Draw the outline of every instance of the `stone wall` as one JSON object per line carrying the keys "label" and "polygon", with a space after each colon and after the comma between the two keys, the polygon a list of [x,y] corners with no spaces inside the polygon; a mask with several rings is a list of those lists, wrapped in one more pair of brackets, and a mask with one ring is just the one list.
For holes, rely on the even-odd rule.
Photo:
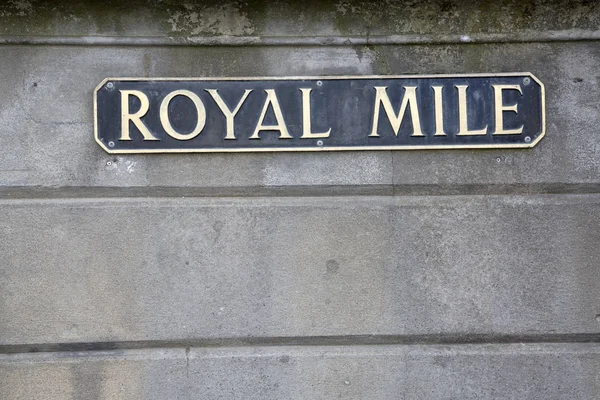
{"label": "stone wall", "polygon": [[[248,1],[189,3],[170,1],[45,2],[20,0],[0,3],[0,314],[0,398],[5,399],[522,399],[600,399],[600,4],[589,1],[357,1],[319,2]],[[528,150],[378,151],[369,152],[142,155],[112,156],[94,142],[92,91],[107,76],[172,77],[468,73],[532,71],[546,86],[547,134],[535,148]]]}

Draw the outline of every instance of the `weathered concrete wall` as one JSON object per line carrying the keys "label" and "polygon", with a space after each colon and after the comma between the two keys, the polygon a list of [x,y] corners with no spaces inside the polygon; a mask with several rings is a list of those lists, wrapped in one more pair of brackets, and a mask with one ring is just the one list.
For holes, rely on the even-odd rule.
{"label": "weathered concrete wall", "polygon": [[486,33],[524,34],[530,32],[597,30],[600,23],[597,4],[588,0],[509,0],[505,1],[435,0],[414,1],[380,0],[371,1],[351,0],[327,1],[311,0],[300,2],[281,0],[210,0],[199,2],[136,0],[126,1],[110,0],[100,3],[90,0],[76,2],[21,0],[9,0],[0,6],[1,32],[8,35],[122,36],[152,36],[179,37],[192,40],[198,36],[251,36],[257,38],[273,36],[392,35],[415,35],[446,34],[475,35]]}
{"label": "weathered concrete wall", "polygon": [[0,372],[9,379],[0,382],[0,389],[6,398],[27,400],[35,398],[149,399],[241,398],[246,399],[324,399],[341,398],[364,399],[455,399],[476,400],[484,398],[497,399],[596,399],[600,388],[598,377],[600,350],[597,346],[578,344],[534,344],[526,346],[520,344],[490,345],[430,346],[320,346],[300,347],[294,346],[253,348],[163,349],[69,353],[58,358],[48,354],[0,356]]}
{"label": "weathered concrete wall", "polygon": [[[600,4],[586,1],[524,1],[488,2],[426,1],[254,2],[63,2],[11,1],[0,4],[0,318],[0,399],[167,399],[190,398],[331,399],[600,399],[600,46]],[[260,76],[502,72],[531,71],[547,86],[547,135],[536,148],[523,150],[167,155],[108,156],[93,140],[92,90],[106,76]]]}
{"label": "weathered concrete wall", "polygon": [[510,335],[586,334],[598,332],[597,303],[600,286],[600,247],[600,197],[595,195],[539,196],[459,196],[248,198],[240,199],[80,200],[4,201],[3,223],[11,229],[0,248],[4,254],[13,254],[8,264],[16,267],[4,271],[6,304],[1,319],[3,344],[18,344],[196,339],[365,335]]}

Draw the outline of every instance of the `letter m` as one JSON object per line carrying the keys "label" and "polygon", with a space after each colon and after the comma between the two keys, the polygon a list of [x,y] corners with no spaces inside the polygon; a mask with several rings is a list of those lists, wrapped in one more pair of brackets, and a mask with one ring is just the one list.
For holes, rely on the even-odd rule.
{"label": "letter m", "polygon": [[410,107],[411,118],[414,132],[411,136],[424,136],[421,130],[416,94],[416,86],[410,86],[404,87],[405,91],[398,114],[395,114],[391,103],[387,93],[387,86],[375,87],[376,91],[376,96],[373,117],[372,131],[369,137],[379,137],[378,131],[379,113],[382,106],[390,123],[395,135],[397,136],[403,119],[408,107]]}

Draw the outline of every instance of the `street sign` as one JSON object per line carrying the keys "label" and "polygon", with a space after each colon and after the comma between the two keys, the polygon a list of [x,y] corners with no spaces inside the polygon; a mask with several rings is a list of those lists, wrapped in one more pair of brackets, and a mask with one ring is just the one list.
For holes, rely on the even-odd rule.
{"label": "street sign", "polygon": [[107,78],[94,91],[95,131],[96,140],[108,153],[229,152],[445,149],[528,148],[538,143],[545,134],[545,97],[543,84],[530,73],[408,76],[357,76],[266,78]]}

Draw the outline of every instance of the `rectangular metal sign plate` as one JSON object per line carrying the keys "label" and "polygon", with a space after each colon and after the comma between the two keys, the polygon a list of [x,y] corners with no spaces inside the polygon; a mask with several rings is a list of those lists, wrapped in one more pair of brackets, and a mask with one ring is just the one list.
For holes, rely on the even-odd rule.
{"label": "rectangular metal sign plate", "polygon": [[538,143],[545,134],[545,97],[543,84],[531,73],[505,73],[500,74],[404,76],[250,78],[107,78],[95,89],[94,98],[96,140],[108,153],[225,152],[373,150],[488,148],[529,148]]}

